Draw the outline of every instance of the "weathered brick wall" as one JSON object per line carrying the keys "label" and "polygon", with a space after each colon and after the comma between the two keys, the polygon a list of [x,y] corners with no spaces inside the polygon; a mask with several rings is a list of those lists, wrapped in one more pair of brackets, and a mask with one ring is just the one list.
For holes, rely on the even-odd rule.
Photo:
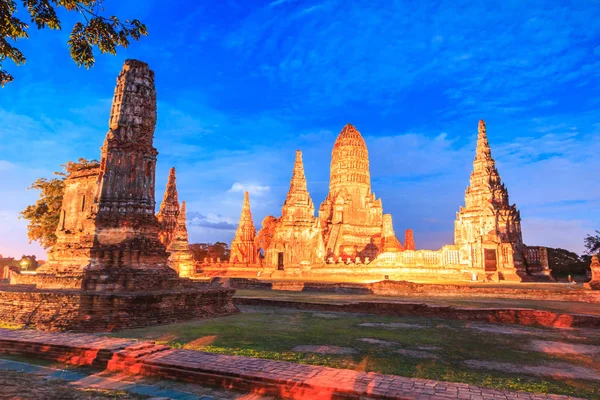
{"label": "weathered brick wall", "polygon": [[86,292],[38,290],[18,291],[0,291],[0,321],[11,324],[21,325],[38,329],[55,331],[60,330],[89,331],[109,331],[170,323],[229,314],[237,312],[237,308],[233,304],[232,299],[235,289],[210,288],[205,290],[188,290],[147,293],[130,293],[108,294]]}
{"label": "weathered brick wall", "polygon": [[39,289],[77,289],[81,288],[82,278],[69,276],[65,277],[59,277],[55,275],[47,274],[26,274],[12,273],[10,278],[11,284],[28,285],[34,285]]}
{"label": "weathered brick wall", "polygon": [[266,307],[276,307],[315,311],[343,312],[399,316],[413,316],[433,318],[455,319],[473,321],[527,325],[537,325],[561,328],[587,328],[598,329],[600,325],[600,317],[594,315],[559,313],[542,310],[522,308],[513,309],[509,308],[463,308],[451,306],[430,305],[421,303],[417,303],[374,301],[354,302],[340,304],[330,303],[306,302],[247,297],[235,297],[235,304]]}
{"label": "weathered brick wall", "polygon": [[270,281],[242,278],[228,278],[230,286],[237,289],[277,290],[312,292],[325,292],[363,294],[374,294],[386,296],[447,297],[469,297],[523,299],[561,301],[571,301],[593,303],[600,303],[600,293],[589,290],[567,288],[550,290],[546,289],[488,287],[445,284],[426,284],[403,281],[386,280],[372,283],[338,283],[291,281]]}

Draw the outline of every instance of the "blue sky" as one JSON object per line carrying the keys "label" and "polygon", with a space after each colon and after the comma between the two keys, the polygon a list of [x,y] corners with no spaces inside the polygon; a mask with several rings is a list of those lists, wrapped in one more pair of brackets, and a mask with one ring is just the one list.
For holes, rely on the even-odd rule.
{"label": "blue sky", "polygon": [[353,123],[364,136],[369,149],[373,192],[383,200],[384,212],[392,213],[397,236],[403,241],[405,228],[413,228],[417,247],[435,249],[452,242],[453,219],[464,198],[474,155],[478,119],[485,118],[493,154],[512,201],[520,208],[525,243],[583,251],[583,237],[600,226],[600,1],[384,1],[298,0],[197,2],[148,0],[144,2],[105,0],[106,11],[124,18],[138,18],[147,24],[150,35],[115,56],[98,55],[94,69],[77,68],[68,55],[67,39],[74,17],[65,16],[64,32],[31,30],[29,40],[18,42],[28,61],[22,68],[5,63],[16,81],[0,91],[0,255],[34,254],[46,258],[38,245],[27,245],[25,222],[17,219],[17,213],[35,200],[38,194],[24,189],[38,177],[49,177],[62,163],[82,157],[97,158],[105,134],[116,77],[126,57],[147,61],[156,74],[159,113],[154,145],[158,148],[157,201],[161,199],[170,166],[177,168],[180,199],[188,201],[188,222],[191,242],[231,241],[239,217],[244,189],[250,190],[255,226],[269,213],[278,216],[289,185],[296,148],[303,150],[308,187],[317,208],[327,194],[330,156],[335,137],[346,123]]}

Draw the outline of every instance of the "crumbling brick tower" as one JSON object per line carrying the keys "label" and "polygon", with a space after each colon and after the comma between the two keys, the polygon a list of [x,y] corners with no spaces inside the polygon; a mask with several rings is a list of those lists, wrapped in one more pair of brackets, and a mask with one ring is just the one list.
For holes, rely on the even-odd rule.
{"label": "crumbling brick tower", "polygon": [[155,175],[157,150],[152,146],[156,122],[156,92],[154,86],[154,74],[145,63],[133,60],[128,60],[117,80],[111,113],[109,128],[102,150],[100,171],[95,203],[96,241],[91,256],[91,268],[122,267],[168,270],[167,263],[168,255],[158,236],[160,228],[155,212]]}
{"label": "crumbling brick tower", "polygon": [[135,282],[138,289],[165,285],[169,281],[177,278],[177,273],[167,266],[168,253],[159,239],[160,225],[155,215],[155,175],[157,150],[152,146],[157,116],[154,74],[146,63],[128,59],[117,79],[109,123],[109,129],[102,147],[100,164],[80,171],[73,171],[66,181],[61,217],[57,233],[57,244],[49,253],[49,262],[40,273],[74,277],[85,275],[88,283],[83,285],[88,289],[116,290],[131,284],[132,275],[141,274],[144,278]]}
{"label": "crumbling brick tower", "polygon": [[[187,279],[180,279],[176,271],[168,266],[169,254],[159,239],[161,225],[155,215],[155,173],[157,150],[152,146],[156,120],[156,96],[153,73],[145,63],[127,59],[118,78],[113,101],[108,133],[102,148],[100,164],[92,163],[74,168],[66,180],[56,244],[49,253],[49,262],[35,274],[11,273],[11,284],[17,284],[8,291],[0,291],[0,321],[51,330],[107,331],[188,320],[238,312],[232,302],[233,289],[207,287]],[[179,233],[175,232],[175,237],[182,246],[174,247],[179,264],[187,268],[184,272],[188,276],[194,264],[185,263],[193,257],[186,251],[185,213],[180,213]]]}
{"label": "crumbling brick tower", "polygon": [[157,217],[161,227],[159,238],[164,245],[168,248],[177,227],[179,212],[180,214],[180,205],[178,199],[178,194],[176,184],[176,172],[174,167],[171,167],[164,195]]}

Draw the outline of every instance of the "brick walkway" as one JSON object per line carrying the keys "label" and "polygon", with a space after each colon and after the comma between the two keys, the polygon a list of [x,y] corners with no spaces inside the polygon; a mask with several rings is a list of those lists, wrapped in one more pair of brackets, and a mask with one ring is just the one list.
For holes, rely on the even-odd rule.
{"label": "brick walkway", "polygon": [[257,393],[280,396],[286,398],[319,400],[332,399],[469,399],[473,400],[494,399],[570,399],[565,396],[512,392],[483,388],[465,384],[435,381],[306,365],[236,356],[221,355],[188,350],[178,350],[148,342],[136,342],[131,340],[107,338],[87,334],[53,333],[34,331],[15,331],[0,329],[0,353],[7,352],[61,360],[78,364],[92,365],[114,371],[123,371],[135,374],[163,377]]}

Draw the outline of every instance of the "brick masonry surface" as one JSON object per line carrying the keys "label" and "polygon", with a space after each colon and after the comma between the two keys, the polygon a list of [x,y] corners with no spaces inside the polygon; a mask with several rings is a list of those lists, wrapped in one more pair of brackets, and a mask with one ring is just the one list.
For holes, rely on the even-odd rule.
{"label": "brick masonry surface", "polygon": [[261,280],[253,278],[238,278],[230,277],[229,282],[230,286],[237,289],[278,290],[330,293],[359,294],[372,294],[384,296],[451,297],[471,297],[500,299],[498,298],[531,300],[570,301],[592,303],[600,303],[600,291],[586,290],[582,288],[563,285],[553,285],[539,286],[539,288],[525,287],[512,288],[506,287],[457,285],[456,284],[422,283],[403,281],[386,280],[369,283],[347,282],[312,282],[299,279],[284,281],[277,281]]}
{"label": "brick masonry surface", "polygon": [[479,387],[466,384],[436,381],[299,364],[236,356],[221,355],[189,350],[178,350],[151,342],[137,342],[133,340],[110,338],[87,334],[41,332],[37,331],[0,329],[0,353],[20,354],[56,360],[79,365],[89,365],[110,370],[178,380],[228,388],[248,392],[275,395],[283,398],[323,400],[328,399],[469,399],[473,400],[494,399],[570,399],[564,396],[504,391]]}
{"label": "brick masonry surface", "polygon": [[0,290],[0,321],[7,323],[49,331],[66,330],[90,332],[107,331],[155,325],[231,314],[238,311],[232,303],[233,289],[217,288],[199,288],[163,291],[103,293],[76,291],[46,290]]}
{"label": "brick masonry surface", "polygon": [[477,308],[431,305],[420,303],[374,301],[359,301],[342,304],[323,303],[293,300],[266,299],[258,297],[241,296],[234,298],[234,305],[240,305],[259,306],[289,308],[303,310],[337,312],[346,312],[401,316],[415,316],[510,324],[531,325],[538,325],[559,328],[600,328],[600,316],[580,314],[558,313],[542,310],[522,308]]}

